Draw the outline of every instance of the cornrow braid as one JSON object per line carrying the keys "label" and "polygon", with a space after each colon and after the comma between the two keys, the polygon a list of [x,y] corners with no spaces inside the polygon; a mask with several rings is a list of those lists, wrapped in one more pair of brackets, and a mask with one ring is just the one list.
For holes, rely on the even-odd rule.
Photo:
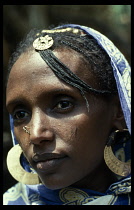
{"label": "cornrow braid", "polygon": [[[61,43],[66,44],[64,45],[68,46],[74,50],[80,53],[86,58],[89,60],[89,56],[81,49],[77,46],[74,45],[68,41],[62,40],[61,39]],[[91,63],[97,64],[93,61],[95,60],[91,61]]]}

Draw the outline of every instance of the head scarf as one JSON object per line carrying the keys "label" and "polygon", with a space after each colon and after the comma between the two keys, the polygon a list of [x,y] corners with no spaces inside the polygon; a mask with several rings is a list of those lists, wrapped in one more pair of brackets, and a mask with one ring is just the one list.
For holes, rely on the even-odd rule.
{"label": "head scarf", "polygon": [[[109,56],[111,60],[111,64],[113,69],[114,79],[115,77],[119,97],[120,101],[127,127],[130,133],[131,133],[131,78],[131,72],[130,67],[127,61],[124,56],[115,46],[108,38],[99,32],[89,27],[72,24],[66,24],[53,29],[68,28],[66,27],[75,28],[82,30],[88,35],[92,36],[98,43],[106,52]],[[59,202],[59,197],[55,197],[57,196],[57,191],[53,191],[51,194],[52,190],[45,189],[45,186],[41,185],[37,185],[29,186],[28,184],[26,190],[31,196],[35,191],[40,199],[35,198],[36,202],[35,206],[36,205],[45,205],[43,200],[44,198],[41,199],[40,195],[41,197],[44,193],[48,199],[48,194],[50,199],[53,195],[55,200],[54,206],[55,205]],[[11,135],[12,135],[13,143],[14,145],[19,144],[18,143],[14,135],[14,130],[13,119],[11,115],[10,114]],[[26,170],[30,172],[31,170],[27,161],[23,160],[22,164],[25,169]],[[94,192],[90,190],[85,191],[85,193],[92,194],[91,198],[93,196]],[[112,185],[107,192],[111,193],[110,192],[114,185]],[[108,204],[111,205],[120,205],[118,204],[114,204],[119,202],[117,202],[117,199],[113,204]],[[114,187],[114,191],[118,191],[118,187]],[[98,193],[99,197],[103,195],[104,197],[104,194]],[[98,205],[96,204],[88,204],[91,205]],[[129,153],[128,149],[127,151],[127,155]],[[104,203],[104,199],[102,204],[107,205],[105,204]],[[122,204],[124,205],[128,205],[129,204]],[[130,154],[129,156],[128,160],[130,158]],[[126,181],[128,179],[125,179],[125,183]],[[127,199],[126,203],[128,203]],[[125,203],[125,199],[124,202]]]}

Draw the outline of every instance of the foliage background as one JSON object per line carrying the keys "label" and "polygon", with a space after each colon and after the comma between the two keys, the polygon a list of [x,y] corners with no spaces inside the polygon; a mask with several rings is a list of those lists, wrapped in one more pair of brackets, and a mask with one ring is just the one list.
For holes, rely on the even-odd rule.
{"label": "foliage background", "polygon": [[8,61],[11,54],[14,51],[17,44],[30,30],[32,28],[42,28],[44,29],[50,26],[56,26],[62,23],[72,23],[79,24],[91,27],[99,31],[105,35],[112,40],[115,44],[122,52],[126,57],[130,64],[130,45],[131,39],[130,35],[131,27],[131,5],[4,5],[3,8],[3,78],[3,86],[4,90],[3,97],[3,113],[4,117],[3,128],[3,135],[4,157],[3,161],[4,171],[4,177],[3,190],[4,192],[16,182],[10,175],[7,170],[6,163],[6,156],[8,151],[12,146],[10,131],[9,126],[9,119],[8,114],[5,107],[5,100],[6,98],[5,89]]}

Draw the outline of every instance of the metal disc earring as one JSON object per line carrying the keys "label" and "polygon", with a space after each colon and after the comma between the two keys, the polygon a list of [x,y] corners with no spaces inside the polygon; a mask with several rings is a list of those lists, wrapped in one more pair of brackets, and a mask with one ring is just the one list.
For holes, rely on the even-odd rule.
{"label": "metal disc earring", "polygon": [[[118,131],[120,130],[116,130],[115,132],[111,134],[110,139],[110,140],[107,144],[104,149],[104,159],[106,164],[111,171],[118,175],[123,177],[128,176],[131,172],[131,166],[130,162],[123,162],[118,159],[117,159],[112,150],[111,143],[112,145],[112,141],[115,141],[115,137]],[[126,129],[125,130],[126,132]]]}
{"label": "metal disc earring", "polygon": [[25,184],[29,185],[33,185],[40,184],[40,180],[39,179],[38,174],[30,173],[24,170],[22,166],[21,167],[20,158],[22,153],[22,149],[21,148],[18,144],[13,147],[12,148],[8,153],[7,158],[7,166],[10,173],[13,177],[15,179],[19,182]]}

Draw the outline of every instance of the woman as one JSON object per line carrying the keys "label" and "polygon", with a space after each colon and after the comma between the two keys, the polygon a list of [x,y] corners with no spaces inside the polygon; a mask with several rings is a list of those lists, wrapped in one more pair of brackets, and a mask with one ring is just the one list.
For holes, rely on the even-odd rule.
{"label": "woman", "polygon": [[9,153],[7,159],[8,168],[13,177],[19,182],[4,194],[4,204],[7,205],[130,205],[130,95],[130,69],[129,65],[124,57],[111,41],[101,34],[93,29],[78,25],[69,24],[60,26],[52,30],[33,30],[19,46],[17,50],[13,55],[9,64],[9,75],[7,85],[6,105],[10,115],[10,121],[14,146]]}

